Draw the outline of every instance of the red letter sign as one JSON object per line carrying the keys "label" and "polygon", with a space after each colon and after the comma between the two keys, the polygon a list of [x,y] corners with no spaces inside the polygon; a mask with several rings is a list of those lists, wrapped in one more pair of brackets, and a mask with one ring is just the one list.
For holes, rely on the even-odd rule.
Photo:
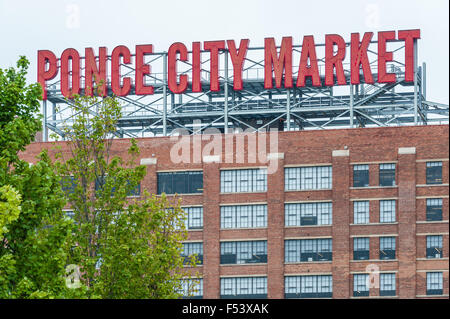
{"label": "red letter sign", "polygon": [[389,40],[395,40],[395,31],[386,31],[384,32],[379,32],[378,35],[378,83],[392,83],[396,81],[396,73],[386,73],[386,62],[393,60],[393,52],[386,52],[386,42]]}
{"label": "red letter sign", "polygon": [[[313,86],[321,86],[320,76],[319,73],[317,60],[314,40],[313,36],[304,36],[300,61],[299,65],[299,69],[297,81],[297,87],[304,87],[306,80],[305,81],[306,76],[310,76],[312,78],[312,82]],[[308,67],[308,57],[310,61],[310,65]]]}
{"label": "red letter sign", "polygon": [[180,80],[178,85],[177,80],[177,54],[179,53],[180,57],[180,61],[187,61],[187,50],[186,46],[182,43],[177,42],[171,45],[168,52],[168,86],[171,91],[176,94],[180,94],[184,92],[187,88],[188,82],[188,76],[185,74],[180,75]]}
{"label": "red letter sign", "polygon": [[[57,61],[56,57],[52,51],[46,50],[38,50],[38,81],[41,85],[42,89],[42,100],[47,100],[46,81],[55,78],[58,72],[57,65]],[[48,62],[49,67],[46,72],[46,66]]]}
{"label": "red letter sign", "polygon": [[225,49],[225,41],[208,41],[204,42],[204,49],[210,52],[210,91],[220,91],[219,78],[219,60],[218,55],[220,49]]}
{"label": "red letter sign", "polygon": [[249,39],[243,39],[240,41],[239,52],[237,52],[234,40],[227,40],[227,44],[233,66],[233,84],[234,90],[242,90],[243,86],[242,76],[243,66],[246,55],[248,49]]}
{"label": "red letter sign", "polygon": [[145,95],[149,94],[150,95],[154,93],[154,87],[150,85],[148,86],[144,85],[144,78],[143,80],[144,75],[150,74],[150,67],[148,64],[144,64],[144,57],[145,55],[153,52],[153,45],[136,45],[136,50],[135,73],[135,95]]}
{"label": "red letter sign", "polygon": [[[69,48],[63,51],[61,58],[61,91],[64,97],[71,99],[73,96],[73,94],[79,94],[80,86],[80,57],[78,52],[74,49]],[[73,61],[72,62],[72,73],[71,80],[72,84],[69,88],[69,60]]]}
{"label": "red letter sign", "polygon": [[292,79],[292,37],[283,37],[279,57],[277,57],[277,50],[275,44],[274,38],[265,38],[265,70],[264,89],[270,89],[273,87],[272,68],[273,64],[273,70],[275,74],[275,82],[276,88],[280,88],[283,75],[283,68],[285,72],[285,88],[292,88],[293,84]]}
{"label": "red letter sign", "polygon": [[125,96],[129,94],[131,87],[131,79],[128,77],[123,78],[123,86],[120,85],[120,78],[121,76],[120,71],[120,67],[121,61],[120,63],[121,56],[123,59],[123,63],[128,65],[131,61],[131,55],[129,50],[126,46],[120,45],[122,46],[118,46],[113,50],[111,58],[111,64],[112,68],[111,75],[111,86],[113,93],[119,96]]}
{"label": "red letter sign", "polygon": [[351,84],[360,84],[360,77],[359,73],[360,69],[360,65],[362,66],[365,83],[372,84],[374,83],[373,76],[370,68],[370,64],[368,59],[367,52],[368,47],[373,36],[373,32],[366,32],[360,45],[359,37],[359,33],[352,33],[351,36]]}
{"label": "red letter sign", "polygon": [[201,57],[200,46],[200,42],[193,42],[192,45],[192,92],[200,92],[202,91],[201,80]]}
{"label": "red letter sign", "polygon": [[100,96],[107,96],[107,91],[106,87],[107,83],[107,47],[99,47],[99,67],[97,67],[95,56],[92,48],[85,48],[85,89],[86,95],[92,96],[93,82],[93,77],[97,85],[102,82],[100,89]]}
{"label": "red letter sign", "polygon": [[[330,86],[334,85],[334,78],[333,69],[336,68],[336,77],[338,85],[345,85],[346,81],[344,72],[343,67],[343,61],[345,57],[346,53],[346,45],[344,40],[341,36],[333,34],[334,35],[326,35],[325,38],[325,85]],[[337,45],[337,54],[333,56],[334,52],[334,45]]]}
{"label": "red letter sign", "polygon": [[414,82],[414,43],[416,39],[420,39],[420,29],[414,30],[403,30],[398,32],[398,39],[403,39],[405,42],[405,81],[410,82]]}

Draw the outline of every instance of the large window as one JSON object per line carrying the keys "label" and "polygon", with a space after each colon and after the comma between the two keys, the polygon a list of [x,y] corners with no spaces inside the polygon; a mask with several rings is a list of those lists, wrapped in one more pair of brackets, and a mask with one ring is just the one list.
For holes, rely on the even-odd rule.
{"label": "large window", "polygon": [[187,171],[185,172],[165,172],[157,173],[157,190],[158,194],[166,193],[167,194],[180,194],[203,193],[203,171]]}
{"label": "large window", "polygon": [[332,261],[332,239],[299,239],[297,240],[285,240],[285,262],[300,262],[323,261]]}
{"label": "large window", "polygon": [[194,259],[194,255],[198,264],[203,264],[203,244],[204,243],[201,242],[197,243],[183,243],[183,250],[182,255],[184,258],[184,264],[188,264]]}
{"label": "large window", "polygon": [[380,186],[395,186],[395,171],[396,165],[394,164],[380,164],[379,169],[379,180]]}
{"label": "large window", "polygon": [[332,275],[314,275],[312,276],[285,276],[285,298],[332,298]]}
{"label": "large window", "polygon": [[369,238],[365,237],[363,238],[354,238],[353,243],[353,259],[356,260],[368,260],[370,251],[369,248]]}
{"label": "large window", "polygon": [[257,169],[250,169],[228,170],[222,170],[220,173],[220,179],[221,191],[222,193],[247,192],[267,192],[267,169],[263,168],[259,168]]}
{"label": "large window", "polygon": [[380,296],[395,296],[396,294],[396,277],[395,273],[383,273],[381,274],[380,275]]}
{"label": "large window", "polygon": [[369,165],[354,165],[353,168],[353,186],[356,187],[365,187],[369,186]]}
{"label": "large window", "polygon": [[332,203],[324,202],[318,203],[293,203],[285,204],[285,226],[297,226],[320,225],[332,225]]}
{"label": "large window", "polygon": [[442,162],[427,162],[426,165],[426,183],[429,184],[442,184]]}
{"label": "large window", "polygon": [[184,299],[202,299],[203,297],[203,279],[201,278],[199,279],[182,279],[181,282],[181,295],[182,293]]}
{"label": "large window", "polygon": [[380,223],[392,223],[396,221],[396,201],[394,200],[380,200]]}
{"label": "large window", "polygon": [[427,199],[426,204],[427,205],[426,210],[426,217],[427,221],[441,221],[442,219],[442,199]]}
{"label": "large window", "polygon": [[428,272],[427,275],[427,287],[426,294],[429,295],[442,295],[443,293],[443,273],[441,272]]}
{"label": "large window", "polygon": [[427,258],[443,258],[442,254],[443,236],[441,235],[428,235],[430,236],[426,236],[426,246],[427,244],[426,252]]}
{"label": "large window", "polygon": [[285,168],[285,190],[288,191],[302,190],[321,189],[332,189],[332,166],[314,166],[312,167],[301,167]]}
{"label": "large window", "polygon": [[267,241],[239,241],[237,242],[221,242],[221,254],[220,258],[221,264],[235,264],[258,263],[267,263]]}
{"label": "large window", "polygon": [[220,297],[224,299],[244,298],[245,299],[263,299],[267,298],[267,277],[232,277],[230,278],[221,278],[220,283],[221,295]]}
{"label": "large window", "polygon": [[358,297],[365,296],[369,296],[369,290],[368,281],[369,275],[367,274],[354,274],[353,277],[353,296]]}
{"label": "large window", "polygon": [[354,224],[368,224],[369,222],[369,201],[354,201],[353,203],[354,217]]}
{"label": "large window", "polygon": [[380,242],[380,254],[379,258],[382,260],[395,259],[396,253],[396,238],[394,237],[381,237],[379,238]]}
{"label": "large window", "polygon": [[252,228],[267,227],[267,205],[262,204],[260,205],[247,205],[225,206],[221,206],[220,210],[221,216],[221,229],[246,228]]}

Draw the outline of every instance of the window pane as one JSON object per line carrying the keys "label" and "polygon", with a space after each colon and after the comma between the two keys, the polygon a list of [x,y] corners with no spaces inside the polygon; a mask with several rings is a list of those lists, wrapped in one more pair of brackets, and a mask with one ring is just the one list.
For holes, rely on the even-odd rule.
{"label": "window pane", "polygon": [[369,186],[369,166],[367,165],[354,165],[353,168],[353,186],[356,187],[365,187]]}

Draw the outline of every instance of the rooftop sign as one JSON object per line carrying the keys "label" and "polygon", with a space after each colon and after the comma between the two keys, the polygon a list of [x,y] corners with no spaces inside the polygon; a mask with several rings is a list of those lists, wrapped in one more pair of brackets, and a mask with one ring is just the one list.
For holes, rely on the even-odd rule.
{"label": "rooftop sign", "polygon": [[[398,74],[389,72],[386,67],[388,62],[393,61],[393,52],[387,50],[387,42],[404,41],[404,82],[414,82],[415,43],[420,37],[420,29],[414,30],[388,31],[377,32],[377,64],[376,75],[372,71],[373,64],[368,59],[369,44],[373,43],[374,32],[366,32],[362,36],[358,33],[351,33],[350,42],[346,42],[342,36],[335,34],[325,35],[324,52],[324,56],[319,56],[313,35],[304,36],[301,45],[301,53],[297,68],[293,66],[293,37],[284,37],[278,47],[274,38],[264,38],[264,89],[303,87],[309,83],[315,87],[353,84],[366,83],[394,83]],[[103,96],[107,95],[107,83],[113,94],[120,96],[129,95],[132,89],[135,95],[154,95],[154,87],[146,83],[145,79],[152,76],[152,62],[145,62],[145,58],[154,54],[153,44],[136,45],[133,55],[129,48],[122,45],[115,47],[109,56],[106,47],[100,47],[97,56],[92,48],[86,48],[82,58],[77,50],[70,48],[63,51],[59,60],[51,50],[38,50],[38,82],[43,86],[43,99],[47,99],[47,81],[51,81],[59,75],[61,94],[68,98],[73,94],[83,93],[92,96],[92,88],[94,80],[103,81],[100,91]],[[233,71],[232,86],[234,90],[239,91],[243,89],[242,77],[244,61],[249,50],[249,39],[241,39],[238,47],[234,40],[193,42],[189,51],[185,44],[178,42],[171,45],[165,56],[163,69],[165,81],[169,90],[175,94],[181,94],[188,89],[194,92],[201,92],[205,84],[201,77],[202,65],[202,53],[209,53],[209,75],[206,89],[215,92],[220,91],[219,54],[225,52],[230,59]],[[180,72],[176,69],[183,61],[191,66],[188,72]],[[121,76],[121,70],[125,66],[133,70],[133,76]],[[349,74],[345,74],[343,62],[349,54]],[[324,62],[324,76],[320,75],[318,61]]]}

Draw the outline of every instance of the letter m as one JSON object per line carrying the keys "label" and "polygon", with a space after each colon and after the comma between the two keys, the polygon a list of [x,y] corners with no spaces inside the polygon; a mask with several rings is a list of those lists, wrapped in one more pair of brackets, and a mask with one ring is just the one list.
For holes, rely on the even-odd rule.
{"label": "letter m", "polygon": [[[269,89],[273,88],[273,80],[272,75],[274,71],[275,74],[275,82],[276,88],[281,88],[281,84],[283,76],[283,71],[284,69],[285,77],[284,82],[285,88],[292,88],[292,37],[283,37],[281,46],[279,56],[278,56],[274,38],[265,38],[265,71],[264,88]],[[271,70],[273,65],[273,71]]]}

